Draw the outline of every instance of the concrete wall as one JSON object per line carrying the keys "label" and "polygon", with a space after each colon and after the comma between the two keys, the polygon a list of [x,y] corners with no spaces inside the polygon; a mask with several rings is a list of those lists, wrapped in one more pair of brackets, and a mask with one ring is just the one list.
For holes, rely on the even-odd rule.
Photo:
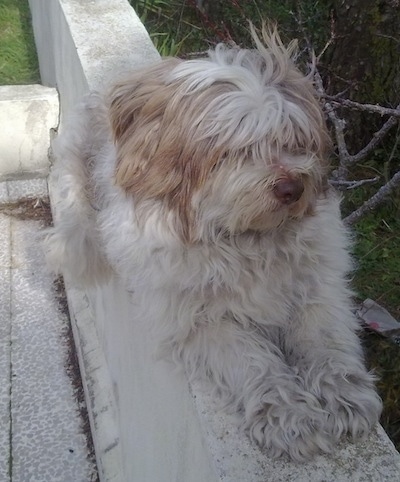
{"label": "concrete wall", "polygon": [[146,31],[127,1],[116,0],[29,0],[32,16],[36,46],[37,46],[42,84],[58,88],[61,100],[62,115],[66,114],[88,90],[98,90],[108,84],[113,78],[141,65],[156,61],[159,57],[152,44]]}
{"label": "concrete wall", "polygon": [[[217,482],[344,481],[397,480],[400,469],[400,456],[379,426],[366,443],[356,445],[344,444],[330,457],[318,457],[308,464],[300,465],[281,460],[271,461],[237,431],[229,417],[216,411],[213,401],[197,386],[190,386],[184,376],[162,361],[155,359],[153,341],[137,316],[128,294],[118,280],[112,280],[108,285],[83,293],[68,284],[68,293],[71,315],[88,402],[97,458],[102,481],[141,482]],[[85,91],[101,87],[120,72],[136,68],[143,63],[157,61],[158,57],[143,26],[125,0],[30,0],[43,82],[59,89],[63,114],[67,113]]]}
{"label": "concrete wall", "polygon": [[45,177],[49,170],[49,158],[48,153],[51,129],[57,128],[59,117],[59,106],[57,90],[39,85],[19,85],[17,86],[0,86],[0,180],[4,180],[31,177]]}

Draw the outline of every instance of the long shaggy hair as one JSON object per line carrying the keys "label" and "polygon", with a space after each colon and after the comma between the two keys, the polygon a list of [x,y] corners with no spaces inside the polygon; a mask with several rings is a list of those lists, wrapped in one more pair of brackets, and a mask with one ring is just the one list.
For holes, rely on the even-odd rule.
{"label": "long shaggy hair", "polygon": [[254,34],[256,49],[250,50],[217,46],[207,59],[189,60],[167,59],[139,71],[115,85],[108,95],[89,94],[57,141],[53,179],[57,183],[56,222],[47,237],[47,255],[54,269],[83,284],[100,283],[115,273],[132,292],[141,315],[150,323],[161,352],[182,365],[190,378],[200,378],[209,384],[228,409],[237,413],[242,428],[271,456],[287,455],[301,461],[320,451],[328,452],[348,432],[355,438],[365,436],[378,419],[382,405],[374,389],[373,377],[365,369],[347,282],[351,263],[348,253],[348,237],[340,219],[339,200],[327,185],[329,137],[310,79],[301,74],[292,61],[293,43],[285,49],[275,29],[264,29],[262,42]]}

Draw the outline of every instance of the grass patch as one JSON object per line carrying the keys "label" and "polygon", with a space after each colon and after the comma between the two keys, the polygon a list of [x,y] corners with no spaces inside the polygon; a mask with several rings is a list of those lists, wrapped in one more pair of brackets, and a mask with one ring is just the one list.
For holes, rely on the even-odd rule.
{"label": "grass patch", "polygon": [[182,57],[191,56],[194,52],[203,53],[220,42],[235,43],[243,47],[248,47],[252,45],[251,36],[249,30],[249,20],[258,28],[265,19],[275,19],[280,26],[280,32],[283,38],[291,39],[299,36],[299,28],[294,11],[298,12],[303,20],[304,28],[310,32],[310,38],[317,49],[322,48],[329,37],[329,6],[314,0],[306,0],[302,2],[295,2],[291,0],[249,0],[245,2],[236,0],[217,1],[203,0],[129,0],[141,20],[145,25],[157,49],[162,56],[177,55]]}
{"label": "grass patch", "polygon": [[364,332],[362,336],[363,344],[367,354],[367,363],[369,368],[373,369],[378,378],[377,383],[377,388],[379,393],[382,398],[384,407],[380,422],[398,450],[400,451],[400,360],[399,353],[400,347],[392,342],[376,334]]}
{"label": "grass patch", "polygon": [[396,207],[382,209],[376,214],[369,215],[361,220],[355,227],[357,243],[355,244],[354,251],[358,266],[354,279],[354,286],[361,299],[371,298],[388,309],[395,318],[400,319],[400,231],[400,217]]}
{"label": "grass patch", "polygon": [[[353,281],[353,286],[360,299],[371,298],[386,308],[396,319],[400,320],[400,205],[393,203],[363,218],[355,227],[356,243],[354,247],[354,253],[357,263],[357,268]],[[383,401],[384,408],[380,422],[399,451],[400,451],[400,347],[391,341],[371,332],[366,331],[362,336],[368,366],[375,371],[378,378],[377,387]]]}
{"label": "grass patch", "polygon": [[29,5],[27,0],[0,0],[0,85],[7,85],[39,83],[40,79],[38,63],[33,35]]}

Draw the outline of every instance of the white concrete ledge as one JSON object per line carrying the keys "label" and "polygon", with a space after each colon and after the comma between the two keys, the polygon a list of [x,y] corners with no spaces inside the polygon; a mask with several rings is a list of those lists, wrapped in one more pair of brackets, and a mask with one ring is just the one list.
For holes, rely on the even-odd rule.
{"label": "white concrete ledge", "polygon": [[[166,363],[154,358],[154,347],[146,328],[136,315],[128,294],[116,279],[107,285],[84,293],[70,287],[68,291],[71,314],[90,413],[93,434],[101,481],[142,482],[285,482],[289,481],[308,482],[378,481],[399,480],[400,457],[380,426],[363,444],[344,444],[330,457],[320,456],[308,464],[294,464],[282,459],[272,461],[251,444],[245,436],[238,433],[229,417],[216,411],[213,401],[197,386],[190,386],[185,378]],[[74,0],[30,0],[43,82],[58,87],[64,114],[88,89],[97,89],[118,73],[158,58],[146,32],[126,0],[94,0],[85,2]]]}
{"label": "white concrete ledge", "polygon": [[126,0],[29,0],[40,67],[41,80],[44,85],[58,88],[63,116],[90,90],[98,90],[108,84],[112,79],[144,64],[156,61],[159,57],[151,42],[147,32]]}
{"label": "white concrete ledge", "polygon": [[45,177],[49,170],[49,160],[48,151],[50,143],[50,131],[58,126],[59,110],[58,94],[56,89],[37,85],[19,85],[17,86],[0,86],[0,180],[5,180],[30,177]]}

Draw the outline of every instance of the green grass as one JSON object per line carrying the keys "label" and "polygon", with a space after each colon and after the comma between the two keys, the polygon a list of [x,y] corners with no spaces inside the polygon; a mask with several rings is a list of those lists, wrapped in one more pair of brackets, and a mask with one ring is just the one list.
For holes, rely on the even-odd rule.
{"label": "green grass", "polygon": [[382,208],[376,213],[366,216],[355,226],[355,230],[357,242],[354,248],[354,252],[358,267],[354,280],[356,291],[362,299],[372,298],[377,302],[388,308],[394,317],[400,318],[400,216],[397,208],[394,206]]}
{"label": "green grass", "polygon": [[[295,4],[304,19],[305,27],[312,33],[311,37],[314,43],[322,48],[329,35],[329,7],[315,0],[306,0],[299,5],[292,0],[249,0],[245,2],[238,0],[215,1],[204,0],[202,9],[196,8],[196,0],[130,0],[131,4],[146,27],[156,47],[162,56],[177,55],[184,57],[195,52],[204,52],[220,42],[234,42],[242,46],[251,46],[251,37],[249,31],[249,19],[256,26],[260,26],[264,20],[269,18],[274,19],[280,24],[283,37],[292,38],[298,35],[298,29],[293,12]],[[323,25],[323,28],[315,28],[316,24]]]}
{"label": "green grass", "polygon": [[[371,298],[386,308],[396,319],[400,320],[400,204],[394,199],[390,204],[363,218],[354,228],[356,239],[354,250],[357,267],[353,281],[353,285],[360,301],[366,298]],[[365,332],[362,337],[363,342],[369,367],[374,370],[378,378],[377,385],[378,390],[383,400],[384,408],[381,419],[382,425],[396,446],[400,451],[400,347],[391,341],[371,332]]]}
{"label": "green grass", "polygon": [[21,84],[40,83],[40,78],[37,58],[31,23],[29,6],[27,0],[0,0],[0,85],[13,84]]}
{"label": "green grass", "polygon": [[[362,218],[353,228],[355,236],[354,254],[357,268],[353,281],[354,288],[360,299],[371,298],[388,309],[394,317],[400,321],[400,193],[394,193],[386,202],[377,209]],[[348,214],[375,193],[378,188],[390,179],[393,174],[400,169],[400,150],[395,138],[388,139],[388,144],[378,148],[370,158],[352,170],[350,177],[362,179],[379,176],[380,182],[375,186],[368,186],[350,191],[346,194],[343,207],[344,215]],[[396,136],[400,135],[397,131]]]}

